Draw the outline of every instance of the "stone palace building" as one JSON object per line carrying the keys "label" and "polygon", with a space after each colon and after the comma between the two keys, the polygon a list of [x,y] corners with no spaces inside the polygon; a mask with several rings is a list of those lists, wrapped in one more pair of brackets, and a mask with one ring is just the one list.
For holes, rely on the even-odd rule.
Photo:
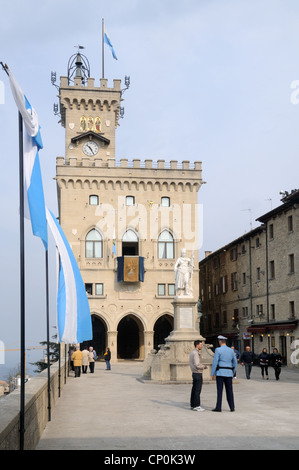
{"label": "stone palace building", "polygon": [[70,243],[82,275],[88,295],[93,327],[93,339],[90,343],[100,356],[110,347],[113,361],[125,359],[144,359],[152,349],[157,348],[173,329],[174,269],[175,261],[184,247],[194,264],[193,279],[194,298],[198,299],[198,192],[202,183],[201,162],[175,161],[171,162],[121,158],[116,160],[116,130],[120,122],[123,93],[120,80],[114,80],[112,88],[108,86],[108,79],[102,78],[96,83],[84,66],[85,56],[79,53],[75,56],[73,76],[71,65],[68,69],[68,76],[61,76],[59,89],[60,123],[65,129],[65,155],[57,157],[56,174],[60,223]]}

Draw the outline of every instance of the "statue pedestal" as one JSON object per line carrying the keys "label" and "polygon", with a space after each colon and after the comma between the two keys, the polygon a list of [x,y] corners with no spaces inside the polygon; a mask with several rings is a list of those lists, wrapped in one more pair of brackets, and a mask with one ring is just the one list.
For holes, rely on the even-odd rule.
{"label": "statue pedestal", "polygon": [[189,363],[189,356],[194,347],[194,340],[202,340],[204,344],[201,354],[203,364],[209,367],[203,371],[203,382],[211,382],[211,367],[213,360],[213,353],[205,343],[205,339],[200,335],[198,322],[197,307],[197,303],[192,296],[181,295],[175,298],[173,302],[174,312],[174,329],[165,340],[165,344],[161,345],[158,352],[153,351],[145,361],[145,366],[143,378],[152,381],[159,383],[192,383],[192,375]]}

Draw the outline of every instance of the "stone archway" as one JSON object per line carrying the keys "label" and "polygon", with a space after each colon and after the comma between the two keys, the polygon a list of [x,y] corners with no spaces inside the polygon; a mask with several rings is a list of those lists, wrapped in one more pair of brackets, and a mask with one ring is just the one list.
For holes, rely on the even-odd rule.
{"label": "stone archway", "polygon": [[132,314],[126,316],[119,322],[117,330],[117,359],[126,359],[130,360],[143,359],[144,357],[144,330],[143,326],[141,322],[137,317]]}
{"label": "stone archway", "polygon": [[172,316],[168,314],[166,314],[158,318],[154,325],[154,349],[159,350],[158,346],[165,343],[165,338],[169,336],[170,332],[173,331],[174,325],[174,320]]}
{"label": "stone archway", "polygon": [[107,327],[104,322],[101,318],[95,315],[92,315],[92,324],[93,338],[92,340],[83,342],[82,344],[83,348],[85,346],[89,347],[92,346],[96,352],[99,358],[103,357],[104,353],[106,349],[107,341]]}

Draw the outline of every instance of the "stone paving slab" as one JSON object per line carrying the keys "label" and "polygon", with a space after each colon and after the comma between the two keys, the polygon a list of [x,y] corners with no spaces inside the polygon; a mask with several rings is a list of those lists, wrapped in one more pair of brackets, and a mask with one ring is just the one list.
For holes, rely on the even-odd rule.
{"label": "stone paving slab", "polygon": [[221,413],[211,412],[216,403],[216,383],[203,384],[201,397],[202,405],[207,411],[197,412],[190,410],[189,401],[191,384],[153,384],[140,381],[143,369],[142,363],[129,361],[111,365],[111,371],[106,371],[104,363],[96,363],[95,373],[83,375],[79,378],[69,377],[61,396],[52,412],[52,419],[47,425],[36,450],[112,450],[116,451],[153,450],[175,451],[182,450],[299,450],[299,369],[282,368],[281,380],[275,381],[273,368],[269,369],[270,381],[262,380],[259,367],[253,367],[251,379],[247,381],[243,367],[238,365],[238,383],[234,384],[236,412],[230,413],[224,393],[223,400],[223,409]]}

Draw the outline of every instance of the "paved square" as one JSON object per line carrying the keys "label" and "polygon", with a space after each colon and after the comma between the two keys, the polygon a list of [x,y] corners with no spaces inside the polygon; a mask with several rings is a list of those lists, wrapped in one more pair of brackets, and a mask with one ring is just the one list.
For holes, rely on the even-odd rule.
{"label": "paved square", "polygon": [[61,396],[52,411],[52,420],[48,423],[36,450],[190,450],[232,450],[236,449],[253,450],[279,449],[290,450],[299,449],[299,369],[282,368],[281,381],[275,381],[273,368],[269,369],[270,380],[262,380],[259,367],[254,367],[250,381],[245,378],[245,370],[239,364],[237,369],[238,383],[234,385],[236,412],[230,413],[224,392],[223,399],[223,410],[220,414],[211,412],[216,403],[216,384],[203,384],[201,399],[205,412],[195,412],[190,410],[189,402],[191,385],[187,384],[176,385],[143,383],[137,379],[142,376],[143,366],[142,362],[124,362],[111,365],[112,371],[105,371],[105,363],[96,363],[95,373],[83,375],[79,378],[69,377]]}

